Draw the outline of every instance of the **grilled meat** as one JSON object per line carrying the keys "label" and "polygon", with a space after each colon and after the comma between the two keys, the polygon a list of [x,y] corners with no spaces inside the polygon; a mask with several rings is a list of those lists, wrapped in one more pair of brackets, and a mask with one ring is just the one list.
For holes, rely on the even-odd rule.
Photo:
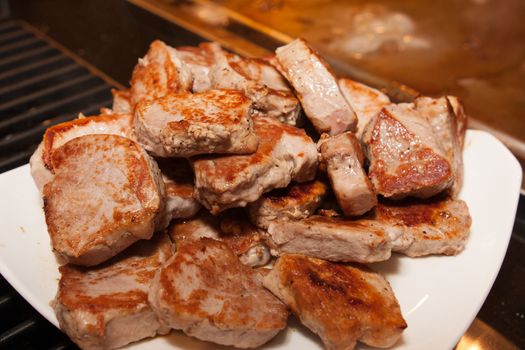
{"label": "grilled meat", "polygon": [[69,262],[82,265],[95,265],[112,257],[139,239],[149,239],[156,228],[162,228],[163,219],[164,187],[157,165],[138,144],[131,140],[120,136],[119,135],[87,135],[72,139],[52,153],[51,162],[55,175],[53,179],[43,187],[44,211],[53,249]]}
{"label": "grilled meat", "polygon": [[276,49],[276,59],[283,74],[293,87],[301,103],[306,115],[320,134],[326,132],[333,136],[348,130],[355,131],[357,124],[357,118],[355,112],[343,96],[340,90],[336,79],[325,61],[302,39],[297,39],[286,45]]}
{"label": "grilled meat", "polygon": [[263,288],[257,274],[253,269],[242,264],[225,243],[213,239],[203,238],[196,241],[181,240],[177,244],[177,253],[157,273],[149,293],[149,302],[163,324],[174,329],[179,329],[189,335],[199,339],[225,345],[233,345],[240,348],[250,348],[259,346],[267,342],[286,326],[287,313],[286,308],[277,298]]}

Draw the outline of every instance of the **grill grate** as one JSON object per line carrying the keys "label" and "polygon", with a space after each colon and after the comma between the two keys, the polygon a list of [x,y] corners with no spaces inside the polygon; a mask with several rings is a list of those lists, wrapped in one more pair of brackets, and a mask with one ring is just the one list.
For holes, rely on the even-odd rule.
{"label": "grill grate", "polygon": [[0,21],[0,173],[26,163],[39,142],[46,128],[52,125],[75,118],[79,112],[89,115],[96,114],[100,107],[110,105],[112,100],[110,90],[111,86],[102,79],[92,74],[89,70],[29,31],[18,21]]}
{"label": "grill grate", "polygon": [[[49,126],[75,118],[79,112],[89,115],[97,114],[100,107],[110,105],[112,101],[110,90],[111,86],[102,79],[94,75],[86,68],[24,27],[19,21],[1,21],[0,26],[0,173],[26,163],[40,141],[45,130]],[[0,318],[0,349],[52,349],[56,350],[79,349],[70,340],[37,312],[0,276],[0,314],[9,316]]]}

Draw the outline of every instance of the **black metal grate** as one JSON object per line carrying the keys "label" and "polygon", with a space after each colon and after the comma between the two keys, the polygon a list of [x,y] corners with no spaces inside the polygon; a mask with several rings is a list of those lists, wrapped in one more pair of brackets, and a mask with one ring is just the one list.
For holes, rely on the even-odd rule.
{"label": "black metal grate", "polygon": [[0,25],[0,173],[26,163],[40,140],[45,129],[52,125],[75,118],[79,112],[89,115],[97,113],[100,107],[110,105],[112,100],[110,90],[111,86],[66,55],[29,31],[18,21],[2,21]]}
{"label": "black metal grate", "polygon": [[[40,141],[46,128],[52,125],[75,118],[80,111],[86,115],[96,114],[101,106],[110,106],[112,99],[109,84],[44,40],[36,36],[17,21],[0,21],[0,173],[26,163]],[[67,337],[33,309],[0,275],[0,349],[78,349]]]}

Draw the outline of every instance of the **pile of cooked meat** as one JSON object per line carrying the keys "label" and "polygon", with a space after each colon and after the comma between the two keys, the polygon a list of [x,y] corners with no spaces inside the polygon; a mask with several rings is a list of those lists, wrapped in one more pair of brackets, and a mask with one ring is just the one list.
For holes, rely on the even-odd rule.
{"label": "pile of cooked meat", "polygon": [[456,97],[419,97],[412,103],[392,103],[384,93],[349,79],[337,79],[327,64],[304,40],[298,39],[278,49],[273,57],[262,59],[245,58],[226,51],[215,43],[204,43],[197,47],[172,48],[156,40],[133,70],[130,90],[115,91],[112,109],[102,109],[100,116],[82,116],[75,120],[50,127],[31,159],[31,173],[43,197],[45,217],[52,247],[61,262],[59,287],[53,306],[62,329],[83,349],[110,349],[175,329],[202,340],[246,349],[264,344],[285,328],[290,311],[330,349],[352,349],[358,341],[374,347],[393,346],[407,326],[389,282],[364,264],[388,260],[393,252],[415,257],[435,254],[456,255],[464,249],[471,223],[467,205],[457,197],[462,184],[462,152],[467,118]]}

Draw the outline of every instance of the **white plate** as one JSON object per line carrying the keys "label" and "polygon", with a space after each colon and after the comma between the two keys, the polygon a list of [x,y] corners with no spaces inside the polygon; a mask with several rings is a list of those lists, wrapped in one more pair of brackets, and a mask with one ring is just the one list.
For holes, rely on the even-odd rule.
{"label": "white plate", "polygon": [[[505,255],[512,229],[519,195],[522,174],[520,165],[510,152],[494,137],[484,132],[468,130],[464,154],[465,172],[465,183],[460,197],[468,203],[473,222],[470,238],[465,251],[456,257],[432,257],[413,259],[401,256],[395,256],[387,262],[371,265],[375,269],[381,271],[390,282],[398,298],[408,327],[395,349],[449,349],[453,347],[473,320],[491,288]],[[56,292],[58,277],[57,262],[51,251],[39,195],[29,173],[30,166],[26,165],[0,175],[0,202],[2,221],[2,233],[0,237],[0,272],[26,300],[51,322],[57,326],[57,321],[49,304]],[[321,345],[316,337],[292,320],[288,331],[282,333],[264,348],[311,349],[320,349]],[[217,349],[217,346],[191,339],[174,331],[171,335],[137,343],[129,347],[135,349]]]}

